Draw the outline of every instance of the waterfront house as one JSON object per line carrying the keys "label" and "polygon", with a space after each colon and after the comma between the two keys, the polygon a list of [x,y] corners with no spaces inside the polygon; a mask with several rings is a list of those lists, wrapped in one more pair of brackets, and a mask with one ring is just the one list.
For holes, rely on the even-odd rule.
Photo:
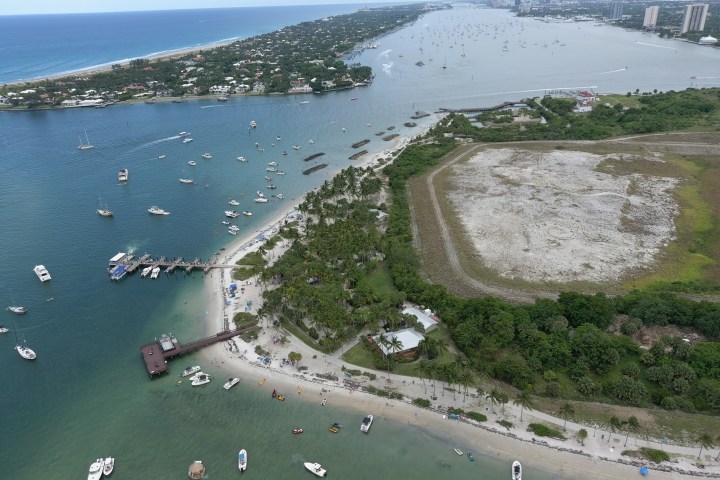
{"label": "waterfront house", "polygon": [[414,316],[418,322],[422,324],[425,332],[428,332],[437,327],[438,321],[431,316],[432,313],[429,309],[421,310],[414,307],[407,307],[402,310],[403,314]]}
{"label": "waterfront house", "polygon": [[386,333],[382,335],[387,341],[396,338],[401,342],[401,346],[399,350],[395,351],[390,351],[387,345],[380,342],[380,335],[368,335],[366,338],[368,342],[378,349],[382,356],[386,357],[389,355],[405,357],[414,355],[424,338],[422,334],[413,328],[406,328],[406,329]]}

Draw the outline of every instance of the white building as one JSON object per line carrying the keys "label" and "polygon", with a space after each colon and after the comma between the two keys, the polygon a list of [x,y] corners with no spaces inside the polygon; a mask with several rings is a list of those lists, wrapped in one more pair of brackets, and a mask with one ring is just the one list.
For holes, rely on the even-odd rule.
{"label": "white building", "polygon": [[657,19],[659,12],[659,6],[650,6],[645,9],[645,14],[643,23],[643,27],[647,28],[651,28],[655,27],[657,23]]}
{"label": "white building", "polygon": [[687,6],[684,14],[681,29],[681,33],[685,33],[689,31],[703,31],[708,12],[709,4],[703,4],[698,3],[694,4],[691,4]]}
{"label": "white building", "polygon": [[416,317],[419,322],[423,325],[425,332],[429,332],[436,327],[438,322],[429,315],[430,311],[428,309],[424,312],[416,308],[412,307],[407,307],[401,312],[404,314],[408,314]]}
{"label": "white building", "polygon": [[701,45],[715,45],[718,41],[717,39],[711,36],[707,36],[705,37],[701,37],[699,40],[698,44]]}
{"label": "white building", "polygon": [[390,332],[383,334],[384,338],[389,341],[396,337],[401,342],[401,346],[399,350],[390,351],[387,346],[380,342],[380,335],[373,336],[372,339],[376,346],[380,349],[384,356],[399,354],[415,349],[419,346],[420,342],[424,340],[424,336],[413,328],[408,328],[394,332]]}

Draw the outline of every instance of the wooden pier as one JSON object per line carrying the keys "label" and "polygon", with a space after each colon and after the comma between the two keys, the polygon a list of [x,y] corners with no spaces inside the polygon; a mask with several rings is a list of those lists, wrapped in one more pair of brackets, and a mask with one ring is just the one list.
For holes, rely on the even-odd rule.
{"label": "wooden pier", "polygon": [[109,271],[118,266],[125,265],[125,274],[131,274],[142,268],[151,267],[151,268],[158,267],[164,268],[165,273],[173,273],[178,269],[182,269],[187,273],[191,273],[195,269],[201,270],[206,273],[215,268],[237,268],[237,265],[220,263],[216,261],[203,261],[199,256],[191,261],[184,260],[182,257],[176,257],[172,259],[162,256],[154,260],[151,254],[145,253],[140,258],[128,253],[121,252],[109,260]]}
{"label": "wooden pier", "polygon": [[256,325],[251,325],[240,329],[220,332],[213,336],[205,338],[184,344],[180,344],[172,337],[165,337],[148,344],[141,346],[140,352],[146,367],[147,373],[151,378],[168,372],[168,361],[172,359],[186,354],[191,353],[213,344],[227,340],[235,336],[240,335],[256,327]]}

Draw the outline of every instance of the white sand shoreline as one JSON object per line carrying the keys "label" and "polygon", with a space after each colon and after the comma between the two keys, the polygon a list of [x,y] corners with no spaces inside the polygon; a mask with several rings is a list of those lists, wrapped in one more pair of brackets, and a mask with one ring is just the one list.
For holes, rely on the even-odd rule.
{"label": "white sand shoreline", "polygon": [[[285,394],[289,401],[306,401],[319,403],[326,397],[329,404],[358,411],[358,427],[363,414],[372,413],[381,421],[386,418],[415,425],[450,436],[457,445],[465,449],[507,460],[519,459],[526,465],[568,478],[591,475],[598,479],[618,479],[637,472],[641,462],[631,462],[621,457],[622,443],[608,445],[602,431],[585,440],[584,448],[575,440],[534,439],[533,434],[515,426],[510,433],[495,422],[506,418],[518,427],[534,421],[547,421],[547,415],[526,410],[523,421],[519,422],[519,410],[511,405],[507,405],[505,414],[490,412],[477,396],[453,399],[450,393],[438,391],[432,409],[419,408],[408,402],[415,398],[430,398],[427,385],[419,379],[374,371],[378,379],[371,381],[365,377],[352,377],[352,384],[345,383],[342,368],[345,364],[338,353],[324,356],[290,335],[288,343],[277,343],[276,338],[283,333],[273,328],[264,327],[258,339],[248,344],[236,336],[232,341],[214,345],[200,352],[205,361],[248,384],[267,389],[269,395],[273,388]],[[261,288],[252,281],[239,296],[226,305],[226,289],[233,280],[228,269],[206,277],[205,290],[207,304],[206,327],[210,335],[225,328],[236,312],[245,310],[248,300],[252,300],[251,312],[255,314],[262,303]],[[298,200],[280,212],[262,229],[233,242],[227,249],[227,263],[234,262],[249,252],[256,251],[263,242],[254,241],[262,231],[271,231],[292,214],[303,200]],[[654,478],[677,478],[679,474],[702,476],[720,476],[716,463],[701,471],[692,465],[693,456],[686,455],[671,466],[675,471],[661,472],[654,466],[649,466]],[[489,420],[481,425],[474,422],[449,420],[443,413],[450,405],[469,411],[473,410],[487,414]],[[406,398],[402,401],[392,400],[355,390],[358,384],[402,392]],[[411,138],[400,138],[393,147],[370,156],[357,166],[366,166],[406,146]],[[284,362],[291,350],[302,354],[300,365],[307,367],[305,373]],[[268,366],[260,363],[254,350],[257,344],[272,354],[272,364]],[[271,263],[289,248],[288,242],[279,242],[269,254]],[[570,438],[572,431],[584,427],[568,422]],[[334,376],[337,380],[325,380],[317,375]],[[616,440],[623,440],[622,435],[616,434]]]}

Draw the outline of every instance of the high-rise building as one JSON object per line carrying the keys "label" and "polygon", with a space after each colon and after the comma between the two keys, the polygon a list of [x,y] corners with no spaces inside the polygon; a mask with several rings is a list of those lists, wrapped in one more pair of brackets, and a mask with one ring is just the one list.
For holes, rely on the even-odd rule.
{"label": "high-rise building", "polygon": [[703,31],[708,12],[709,4],[703,4],[697,3],[695,4],[691,4],[686,7],[682,22],[681,33],[685,33],[689,31]]}
{"label": "high-rise building", "polygon": [[648,28],[655,27],[657,23],[657,19],[659,11],[659,6],[651,6],[646,8],[644,18],[643,27]]}
{"label": "high-rise building", "polygon": [[622,17],[622,6],[623,6],[621,1],[613,1],[611,4],[611,9],[610,13],[609,20],[620,20]]}

